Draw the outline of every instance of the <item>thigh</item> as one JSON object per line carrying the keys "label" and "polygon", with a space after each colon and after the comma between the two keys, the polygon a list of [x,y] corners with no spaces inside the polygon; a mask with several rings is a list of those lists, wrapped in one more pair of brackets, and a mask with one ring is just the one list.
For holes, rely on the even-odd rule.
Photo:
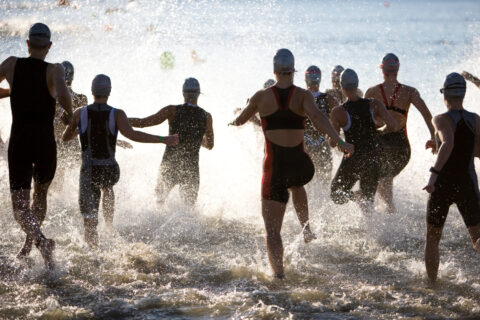
{"label": "thigh", "polygon": [[355,184],[358,180],[357,170],[357,166],[355,164],[355,159],[349,158],[351,159],[343,158],[341,163],[333,180],[331,185],[332,191],[336,190],[340,190],[344,191],[351,190]]}
{"label": "thigh", "polygon": [[15,143],[11,141],[9,145],[8,152],[8,158],[9,180],[11,190],[31,189],[31,185],[33,174],[33,164],[34,160],[32,155],[32,151],[28,144],[23,144],[19,142]]}
{"label": "thigh", "polygon": [[42,144],[42,148],[35,150],[35,159],[33,173],[33,177],[36,183],[40,184],[44,184],[49,182],[53,180],[55,174],[57,163],[57,158],[55,141],[53,139],[50,143],[46,143]]}
{"label": "thigh", "polygon": [[282,225],[286,207],[285,203],[272,200],[262,200],[262,214],[264,221],[265,226],[267,233],[276,232],[280,232]]}
{"label": "thigh", "polygon": [[468,228],[476,226],[480,224],[480,205],[479,200],[478,187],[469,179],[465,179],[462,184],[458,186],[459,191],[455,195],[455,202],[463,219],[465,224]]}
{"label": "thigh", "polygon": [[438,182],[435,187],[436,188],[434,192],[430,194],[429,199],[427,203],[427,222],[430,226],[439,228],[443,226],[447,217],[450,205],[453,203],[450,196],[448,188],[440,180],[440,185]]}
{"label": "thigh", "polygon": [[80,212],[84,218],[90,219],[91,218],[97,218],[100,201],[100,197],[101,191],[99,186],[92,181],[92,170],[87,168],[82,168],[80,174],[79,196],[79,200]]}
{"label": "thigh", "polygon": [[120,170],[118,165],[109,165],[107,166],[94,166],[92,169],[92,181],[97,187],[101,189],[114,186],[119,180],[120,176]]}
{"label": "thigh", "polygon": [[189,205],[193,205],[196,202],[198,194],[199,186],[200,179],[198,170],[194,171],[186,172],[184,176],[182,177],[180,185],[180,191],[182,196]]}
{"label": "thigh", "polygon": [[360,189],[364,197],[370,200],[374,200],[375,195],[379,182],[380,177],[379,170],[379,162],[375,159],[371,159],[364,162],[366,165],[359,170],[360,174]]}

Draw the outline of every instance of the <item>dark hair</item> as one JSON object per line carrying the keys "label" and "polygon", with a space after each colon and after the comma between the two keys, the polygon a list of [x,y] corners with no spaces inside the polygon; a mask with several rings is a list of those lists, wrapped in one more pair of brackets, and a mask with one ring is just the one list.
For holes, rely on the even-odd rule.
{"label": "dark hair", "polygon": [[51,45],[51,42],[50,42],[47,44],[43,46],[39,46],[32,44],[32,43],[29,39],[29,47],[36,50],[43,50],[47,48]]}

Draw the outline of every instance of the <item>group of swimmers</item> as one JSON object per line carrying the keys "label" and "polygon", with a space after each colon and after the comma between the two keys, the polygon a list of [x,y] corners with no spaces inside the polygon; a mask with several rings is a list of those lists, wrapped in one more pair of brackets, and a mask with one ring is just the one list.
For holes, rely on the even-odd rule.
{"label": "group of swimmers", "polygon": [[[447,76],[442,91],[448,112],[433,118],[417,90],[398,82],[399,58],[391,53],[384,57],[381,66],[385,82],[366,90],[365,99],[358,87],[359,78],[354,70],[336,66],[332,72],[332,89],[324,93],[320,92],[321,70],[316,66],[310,66],[305,73],[307,90],[294,86],[295,58],[288,49],[279,49],[273,59],[275,80],[271,81],[249,99],[246,106],[230,125],[239,126],[252,119],[261,125],[265,138],[265,153],[261,186],[262,210],[265,225],[267,253],[275,278],[284,279],[283,246],[280,233],[287,203],[291,192],[294,207],[304,231],[305,243],[316,238],[310,228],[307,195],[304,186],[317,174],[324,180],[331,180],[332,159],[331,148],[338,148],[345,155],[331,183],[331,199],[338,204],[355,201],[365,213],[372,209],[376,191],[386,203],[388,212],[394,212],[392,189],[394,177],[402,171],[410,159],[410,147],[406,130],[407,116],[411,103],[421,112],[431,135],[425,146],[439,153],[425,189],[430,195],[427,210],[427,227],[425,259],[428,277],[434,281],[437,276],[439,260],[438,245],[449,206],[456,203],[465,221],[475,249],[480,252],[480,212],[477,182],[472,159],[480,154],[480,147],[475,143],[480,135],[480,117],[463,109],[462,103],[466,90],[465,78],[480,83],[477,78],[465,72],[463,76],[455,72]],[[214,136],[212,115],[197,105],[200,89],[200,83],[194,78],[187,78],[183,85],[184,104],[166,106],[153,115],[143,118],[128,118],[124,111],[107,105],[112,86],[110,78],[102,74],[95,76],[91,86],[94,103],[88,106],[86,96],[75,93],[71,88],[74,71],[72,63],[50,64],[44,61],[52,44],[50,29],[40,22],[30,28],[28,42],[29,58],[10,57],[0,64],[0,82],[6,79],[11,89],[0,89],[0,97],[11,96],[12,124],[8,153],[9,177],[14,216],[27,236],[18,258],[27,257],[34,243],[40,251],[48,268],[54,268],[53,252],[56,242],[45,237],[40,228],[46,214],[48,189],[55,175],[57,163],[57,145],[60,162],[72,156],[69,162],[81,161],[79,200],[80,212],[83,216],[86,244],[97,247],[98,212],[101,196],[106,226],[112,227],[114,208],[113,186],[119,181],[120,171],[115,156],[116,145],[131,147],[128,143],[117,141],[117,132],[134,141],[148,143],[163,143],[167,145],[162,161],[157,188],[158,202],[163,203],[170,190],[178,184],[187,205],[193,205],[196,201],[200,182],[199,167],[199,147],[214,148]],[[164,137],[149,134],[132,129],[158,125],[168,120],[170,134]],[[33,202],[29,203],[32,178],[34,182]],[[351,189],[358,180],[361,188],[355,192]],[[342,130],[346,141],[339,136]],[[78,134],[80,142],[73,140]]]}

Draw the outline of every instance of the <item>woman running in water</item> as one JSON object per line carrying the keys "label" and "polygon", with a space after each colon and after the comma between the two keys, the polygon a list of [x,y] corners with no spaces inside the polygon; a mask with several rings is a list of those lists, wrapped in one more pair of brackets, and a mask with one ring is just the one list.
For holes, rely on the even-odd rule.
{"label": "woman running in water", "polygon": [[330,137],[348,156],[353,153],[353,146],[343,141],[331,125],[327,117],[316,108],[314,98],[311,92],[293,85],[294,65],[294,55],[287,49],[279,49],[273,59],[274,74],[277,81],[275,86],[260,90],[251,97],[245,109],[241,113],[231,124],[237,126],[242,125],[258,112],[260,116],[265,139],[265,156],[263,166],[262,189],[262,213],[264,220],[266,232],[266,242],[269,261],[275,277],[281,279],[285,278],[283,263],[283,247],[280,233],[287,203],[291,192],[294,207],[304,230],[304,235],[307,242],[313,238],[308,219],[308,204],[306,192],[303,186],[311,180],[314,174],[314,166],[309,156],[304,152],[304,132],[306,116],[308,116],[318,130]]}

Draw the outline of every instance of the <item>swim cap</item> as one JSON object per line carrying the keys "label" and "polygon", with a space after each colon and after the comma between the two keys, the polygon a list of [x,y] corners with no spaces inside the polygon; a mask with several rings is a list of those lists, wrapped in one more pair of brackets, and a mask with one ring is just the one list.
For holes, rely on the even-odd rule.
{"label": "swim cap", "polygon": [[66,82],[70,82],[73,81],[74,73],[74,68],[72,64],[68,61],[63,61],[62,64],[64,68],[65,76],[65,80]]}
{"label": "swim cap", "polygon": [[340,76],[340,75],[344,70],[343,66],[339,65],[336,65],[332,70],[332,75]]}
{"label": "swim cap", "polygon": [[291,51],[287,49],[283,48],[284,49],[279,49],[276,53],[273,59],[274,71],[276,73],[283,74],[287,74],[295,71],[294,64],[294,57]]}
{"label": "swim cap", "polygon": [[275,84],[275,80],[271,79],[268,79],[263,85],[264,89],[268,88],[274,85]]}
{"label": "swim cap", "polygon": [[37,47],[43,47],[47,46],[50,42],[51,34],[50,30],[47,25],[46,25],[42,23],[35,23],[29,30],[29,37],[28,39],[30,44]]}
{"label": "swim cap", "polygon": [[307,84],[314,83],[318,83],[318,85],[321,81],[321,71],[317,66],[313,65],[312,65],[308,67],[305,72],[305,80]]}
{"label": "swim cap", "polygon": [[341,87],[344,89],[356,89],[358,86],[359,80],[357,75],[355,71],[351,69],[347,68],[341,74],[340,79]]}
{"label": "swim cap", "polygon": [[191,77],[186,79],[183,85],[183,93],[200,93],[200,85],[197,79]]}
{"label": "swim cap", "polygon": [[93,95],[99,97],[109,96],[109,95],[111,91],[111,82],[109,77],[103,74],[99,74],[93,79],[91,89]]}
{"label": "swim cap", "polygon": [[448,74],[444,82],[443,87],[440,91],[442,93],[447,96],[461,97],[465,96],[466,90],[466,82],[463,76],[455,72]]}
{"label": "swim cap", "polygon": [[394,72],[398,71],[400,65],[398,57],[395,54],[391,53],[387,53],[382,60],[382,64],[380,66],[384,72]]}

